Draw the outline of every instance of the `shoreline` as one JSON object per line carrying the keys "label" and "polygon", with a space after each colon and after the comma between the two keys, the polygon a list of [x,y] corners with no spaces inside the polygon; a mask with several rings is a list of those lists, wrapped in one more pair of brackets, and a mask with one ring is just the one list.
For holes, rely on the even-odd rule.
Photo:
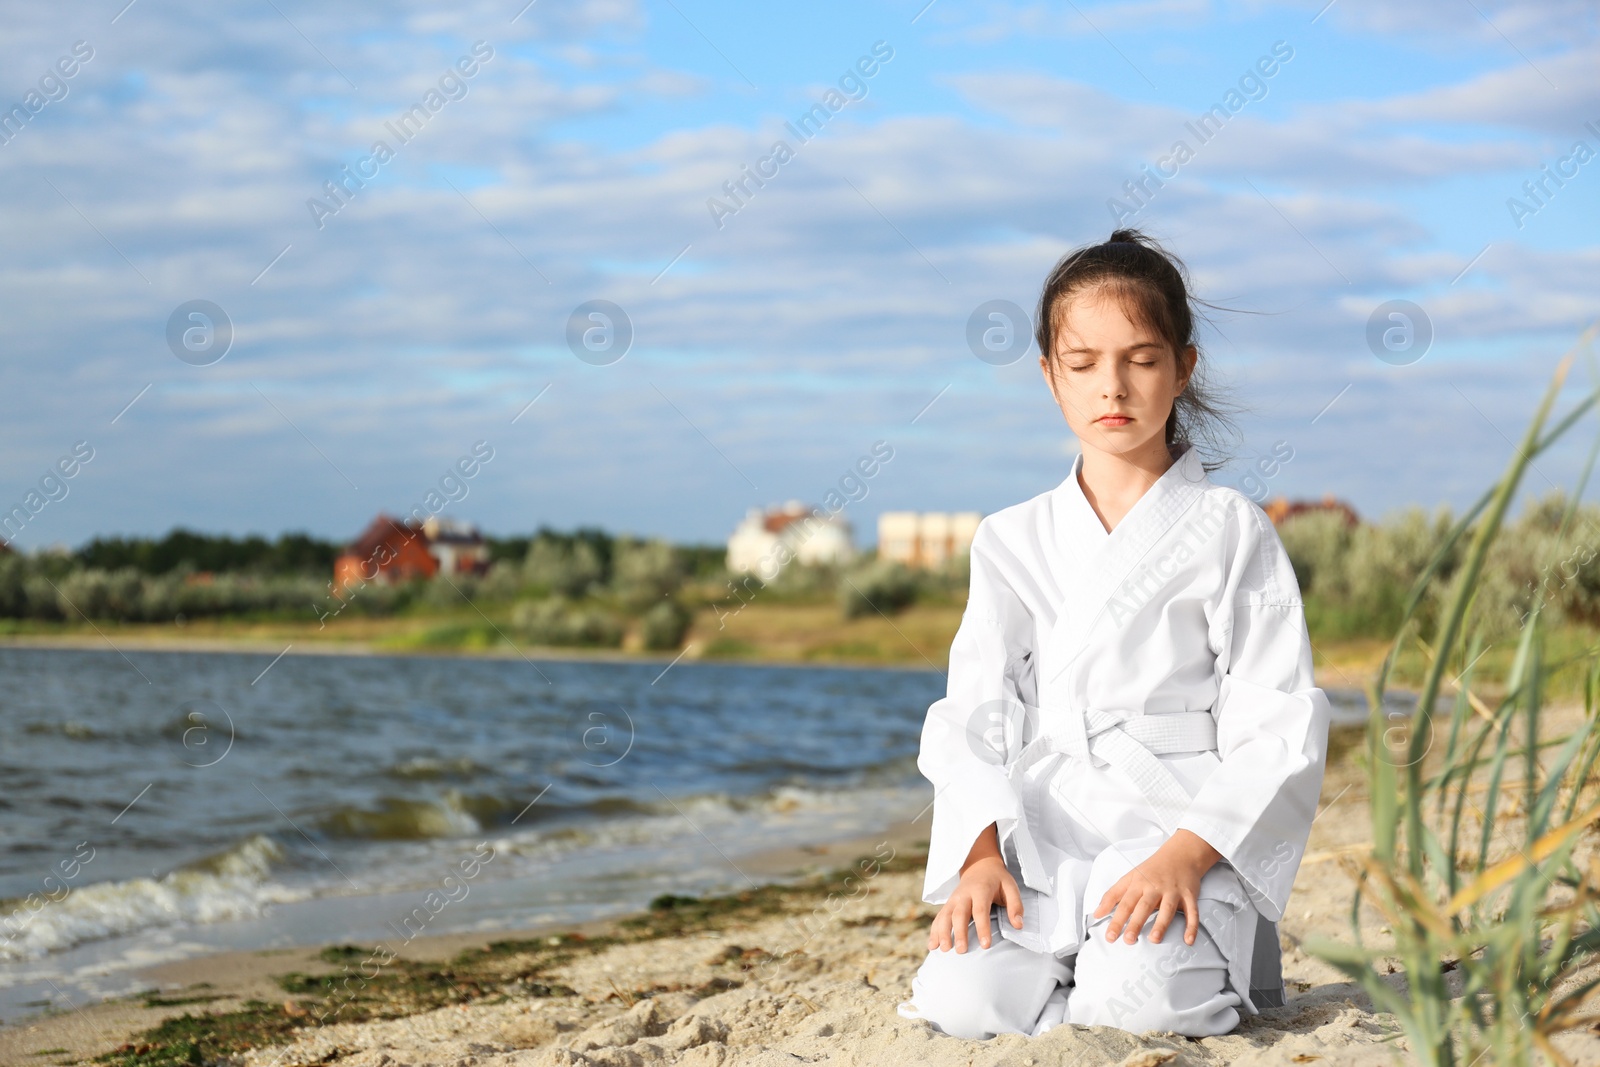
{"label": "shoreline", "polygon": [[[180,628],[166,623],[112,624],[83,628],[0,628],[0,648],[217,652],[305,655],[481,658],[502,660],[672,664],[680,661],[768,667],[801,666],[943,672],[962,612],[961,605],[916,605],[888,619],[876,616],[842,620],[830,604],[753,603],[722,620],[698,613],[678,650],[648,652],[630,641],[620,647],[538,646],[515,640],[489,622],[445,616],[350,619],[328,629],[276,620],[246,621],[195,620]],[[1349,637],[1316,640],[1315,673],[1325,687],[1360,689],[1388,654],[1390,639]],[[458,625],[498,630],[486,644],[469,640],[429,643],[427,635]]]}
{"label": "shoreline", "polygon": [[[60,1009],[46,1008],[34,1014],[0,1022],[0,1063],[77,1063],[114,1050],[136,1034],[187,1012],[225,1010],[241,1007],[253,998],[275,1003],[286,996],[275,977],[289,973],[337,973],[321,956],[341,943],[323,941],[291,946],[214,952],[133,970],[128,974],[151,987],[148,991]],[[756,878],[755,888],[787,887],[837,870],[887,843],[897,855],[926,853],[927,821],[896,820],[878,834],[860,835],[823,844],[766,849],[740,858],[736,866],[747,878]],[[613,934],[622,923],[650,914],[647,910],[631,910],[578,923],[563,922],[424,935],[406,943],[397,957],[419,962],[444,962],[459,953],[497,941],[537,940],[558,934],[591,940]],[[48,1058],[39,1054],[43,1049],[62,1049]]]}
{"label": "shoreline", "polygon": [[514,661],[628,663],[669,665],[680,662],[738,666],[939,672],[938,668],[912,661],[800,660],[746,656],[691,655],[693,641],[675,655],[646,651],[632,652],[576,647],[530,646],[526,648],[393,648],[368,640],[332,641],[320,638],[321,644],[289,642],[291,652],[275,643],[248,637],[157,637],[120,635],[115,645],[105,636],[0,634],[0,649],[10,647],[54,650],[121,651],[176,653],[204,652],[273,655],[277,654],[387,658],[459,658]]}
{"label": "shoreline", "polygon": [[[34,648],[48,650],[173,653],[229,653],[291,657],[296,655],[365,658],[420,658],[658,665],[669,668],[680,663],[761,668],[805,668],[926,673],[943,673],[945,668],[911,659],[884,661],[773,658],[693,654],[693,641],[675,655],[651,652],[541,646],[518,648],[391,648],[368,640],[310,643],[289,642],[287,647],[253,638],[161,637],[120,636],[114,645],[104,636],[76,635],[11,635],[0,635],[0,648]],[[1355,692],[1361,689],[1337,665],[1319,664],[1314,669],[1319,688]]]}

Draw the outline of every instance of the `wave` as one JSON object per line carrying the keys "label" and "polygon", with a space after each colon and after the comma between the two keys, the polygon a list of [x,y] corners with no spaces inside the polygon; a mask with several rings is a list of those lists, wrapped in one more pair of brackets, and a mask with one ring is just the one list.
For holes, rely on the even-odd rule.
{"label": "wave", "polygon": [[[606,793],[576,804],[563,804],[546,797],[530,786],[527,795],[506,797],[444,789],[435,797],[381,797],[368,806],[341,807],[313,820],[320,831],[338,838],[377,841],[415,841],[468,836],[504,828],[514,821],[525,827],[570,822],[606,822],[630,817],[704,813],[786,812],[808,807],[846,807],[878,789],[902,787],[908,779],[902,767],[893,774],[872,776],[883,780],[826,786],[791,783],[777,784],[755,794],[735,795],[717,789],[665,799]],[[534,796],[542,798],[529,806]]]}
{"label": "wave", "polygon": [[653,847],[662,845],[676,833],[695,834],[704,829],[738,819],[763,821],[809,814],[825,817],[840,813],[871,813],[873,818],[894,816],[898,812],[908,817],[923,801],[923,791],[917,787],[825,788],[797,785],[779,785],[754,796],[738,797],[720,792],[694,794],[652,804],[633,803],[634,813],[628,817],[587,821],[564,826],[521,833],[496,840],[495,847],[519,856],[547,859],[575,848],[620,848],[636,845]]}
{"label": "wave", "polygon": [[29,723],[23,728],[25,733],[32,735],[61,736],[71,740],[84,741],[101,740],[109,736],[88,725],[74,720]]}
{"label": "wave", "polygon": [[315,824],[326,833],[339,837],[381,841],[416,840],[444,837],[457,837],[477,833],[506,806],[503,802],[494,797],[465,795],[455,790],[446,790],[439,799],[379,798],[377,810],[354,807],[338,809],[319,818]]}
{"label": "wave", "polygon": [[286,857],[283,848],[269,837],[255,834],[231,848],[159,877],[101,882],[67,887],[65,895],[52,900],[42,895],[4,902],[0,907],[0,960],[32,960],[86,942],[160,927],[258,917],[268,905],[306,899],[310,890],[297,890],[268,880],[269,872]]}
{"label": "wave", "polygon": [[[889,788],[822,788],[787,783],[747,797],[712,791],[649,802],[613,794],[579,805],[559,806],[467,796],[450,790],[435,800],[386,799],[374,809],[339,809],[317,823],[325,831],[370,841],[369,850],[339,860],[362,883],[357,892],[379,894],[417,887],[419,871],[432,871],[434,853],[459,847],[451,839],[487,837],[498,852],[543,864],[580,851],[670,850],[682,836],[727,833],[729,828],[814,813],[827,822],[834,813],[886,815],[903,801],[920,804],[920,794]],[[350,886],[327,875],[320,857],[302,848],[298,838],[254,834],[225,849],[191,862],[163,876],[74,884],[61,899],[30,898],[0,901],[0,961],[34,960],[85,943],[159,928],[257,918],[271,906],[348,893]]]}
{"label": "wave", "polygon": [[449,778],[469,778],[484,769],[467,756],[449,759],[417,757],[405,760],[388,768],[386,774],[399,779],[427,781]]}

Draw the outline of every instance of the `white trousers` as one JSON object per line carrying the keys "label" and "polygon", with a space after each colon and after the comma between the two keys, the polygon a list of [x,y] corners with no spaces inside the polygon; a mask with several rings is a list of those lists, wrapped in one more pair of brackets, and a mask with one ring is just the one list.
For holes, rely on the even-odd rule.
{"label": "white trousers", "polygon": [[1229,984],[1227,961],[1202,925],[1192,946],[1184,944],[1181,912],[1159,945],[1147,940],[1156,918],[1152,914],[1135,945],[1104,940],[1109,915],[1090,926],[1086,940],[1074,955],[1060,957],[1034,951],[1000,936],[1003,910],[996,904],[990,911],[991,945],[985,950],[978,941],[975,922],[968,922],[968,951],[932,949],[912,980],[912,997],[896,1007],[901,1017],[926,1019],[937,1031],[960,1038],[986,1040],[1004,1032],[1036,1037],[1060,1023],[1109,1026],[1132,1032],[1169,1031],[1196,1038],[1228,1033],[1238,1024],[1241,999]]}

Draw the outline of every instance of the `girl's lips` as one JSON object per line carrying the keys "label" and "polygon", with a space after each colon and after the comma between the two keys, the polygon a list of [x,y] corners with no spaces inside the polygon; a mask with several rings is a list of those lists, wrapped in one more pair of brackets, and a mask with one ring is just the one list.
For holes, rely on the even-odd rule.
{"label": "girl's lips", "polygon": [[1110,415],[1102,417],[1096,421],[1102,424],[1112,426],[1121,426],[1131,421],[1130,417],[1118,415]]}

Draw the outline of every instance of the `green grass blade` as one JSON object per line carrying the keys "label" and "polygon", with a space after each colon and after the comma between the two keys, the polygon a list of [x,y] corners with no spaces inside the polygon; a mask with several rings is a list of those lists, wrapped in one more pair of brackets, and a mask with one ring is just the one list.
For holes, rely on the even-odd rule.
{"label": "green grass blade", "polygon": [[[1469,604],[1478,587],[1484,561],[1530,460],[1528,453],[1534,447],[1572,361],[1570,355],[1562,360],[1529,426],[1499,482],[1482,522],[1477,528],[1443,624],[1434,642],[1434,658],[1427,672],[1414,717],[1406,779],[1408,796],[1417,797],[1421,790],[1420,768],[1425,740],[1430,734],[1434,706],[1451,650],[1455,648]],[[1421,804],[1407,803],[1406,814],[1407,861],[1414,877],[1421,877],[1423,865]]]}

